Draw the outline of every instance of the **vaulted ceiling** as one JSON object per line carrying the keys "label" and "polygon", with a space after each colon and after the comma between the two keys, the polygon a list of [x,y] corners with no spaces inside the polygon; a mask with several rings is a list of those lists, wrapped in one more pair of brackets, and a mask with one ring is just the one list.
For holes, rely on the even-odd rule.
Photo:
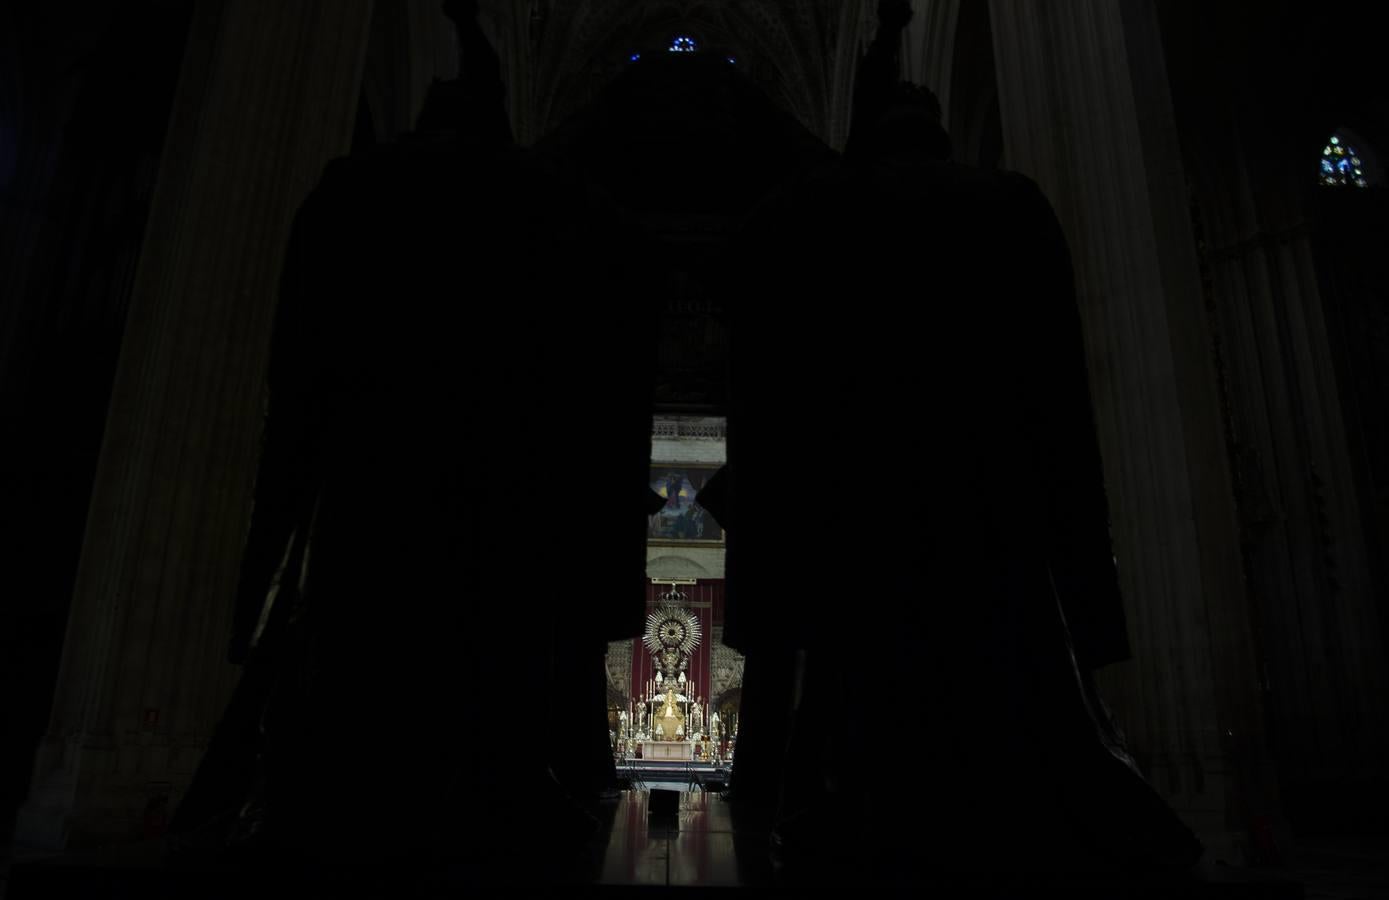
{"label": "vaulted ceiling", "polygon": [[535,140],[582,107],[638,53],[666,52],[674,35],[689,35],[701,44],[702,51],[726,56],[809,129],[833,145],[842,144],[847,124],[854,66],[870,25],[871,4],[865,0],[647,0],[482,0],[484,19],[507,68],[516,125],[523,140]]}

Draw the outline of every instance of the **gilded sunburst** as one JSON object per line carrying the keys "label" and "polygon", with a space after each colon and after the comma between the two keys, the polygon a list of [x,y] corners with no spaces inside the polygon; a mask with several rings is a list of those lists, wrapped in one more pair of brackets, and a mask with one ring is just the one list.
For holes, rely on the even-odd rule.
{"label": "gilded sunburst", "polygon": [[702,636],[699,618],[686,609],[672,606],[662,606],[648,614],[643,641],[652,654],[662,655],[663,651],[688,656],[699,644]]}

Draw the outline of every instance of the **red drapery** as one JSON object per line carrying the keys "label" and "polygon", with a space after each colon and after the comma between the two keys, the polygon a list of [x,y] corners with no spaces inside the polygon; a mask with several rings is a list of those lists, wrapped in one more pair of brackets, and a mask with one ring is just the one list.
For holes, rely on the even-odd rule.
{"label": "red drapery", "polygon": [[[694,583],[673,586],[684,597],[677,602],[699,618],[702,636],[699,645],[691,656],[686,673],[687,678],[693,689],[685,693],[698,697],[702,706],[710,703],[713,626],[723,624],[724,600],[724,581],[720,579],[703,579]],[[636,702],[645,692],[656,672],[651,655],[641,638],[636,638],[633,647],[631,695]],[[672,589],[670,585],[648,582],[646,599],[648,613],[661,604],[663,595]]]}

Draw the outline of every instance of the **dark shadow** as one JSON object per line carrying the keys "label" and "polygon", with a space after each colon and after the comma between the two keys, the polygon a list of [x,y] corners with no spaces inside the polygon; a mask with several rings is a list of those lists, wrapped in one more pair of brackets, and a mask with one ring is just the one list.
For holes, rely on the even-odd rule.
{"label": "dark shadow", "polygon": [[[467,3],[455,4],[466,64],[459,82],[437,86],[413,136],[331,164],[294,224],[275,329],[264,449],[230,652],[244,677],[175,823],[173,867],[357,890],[351,872],[410,873],[431,887],[588,878],[616,775],[607,739],[604,644],[641,630],[650,440],[660,309],[651,288],[690,268],[729,291],[726,378],[730,466],[702,502],[729,532],[727,641],[747,657],[731,796],[734,822],[765,851],[771,838],[785,883],[910,886],[937,877],[1012,884],[1040,874],[1125,880],[1186,877],[1202,848],[1137,772],[1090,681],[1094,669],[1128,657],[1067,247],[1048,202],[1028,179],[954,165],[934,97],[886,78],[902,3],[865,60],[850,150],[842,161],[761,95],[734,66],[693,53],[642,60],[532,153],[511,145],[496,64]],[[676,234],[680,216],[711,217],[697,267]],[[882,769],[884,755],[912,760],[911,790]],[[833,535],[833,553],[808,554],[806,533]],[[852,709],[851,727],[826,733],[825,722]],[[518,698],[477,710],[476,696]],[[506,736],[502,752],[480,733]]]}

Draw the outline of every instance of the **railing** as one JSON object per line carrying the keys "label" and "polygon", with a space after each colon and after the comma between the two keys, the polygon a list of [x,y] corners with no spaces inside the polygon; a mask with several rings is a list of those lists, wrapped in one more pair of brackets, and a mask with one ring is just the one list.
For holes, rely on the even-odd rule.
{"label": "railing", "polygon": [[653,436],[659,439],[678,439],[723,440],[726,435],[726,427],[723,421],[664,419],[658,419],[653,422]]}

